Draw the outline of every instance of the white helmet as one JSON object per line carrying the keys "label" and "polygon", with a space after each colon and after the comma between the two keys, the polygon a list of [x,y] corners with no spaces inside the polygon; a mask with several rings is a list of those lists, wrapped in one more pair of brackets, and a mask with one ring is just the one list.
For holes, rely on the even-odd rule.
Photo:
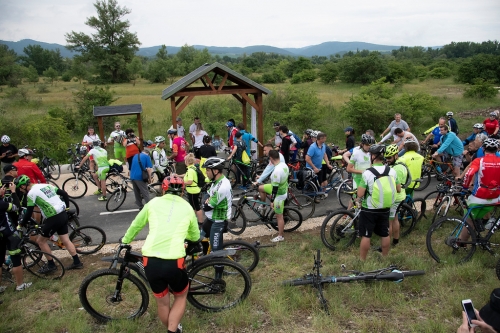
{"label": "white helmet", "polygon": [[453,116],[453,112],[450,111],[446,113],[446,116],[451,117]]}
{"label": "white helmet", "polygon": [[159,144],[160,143],[165,141],[165,137],[161,136],[157,136],[156,138],[155,136],[155,142]]}
{"label": "white helmet", "polygon": [[19,149],[18,152],[18,156],[21,157],[31,155],[33,154],[27,149],[22,148],[24,149]]}
{"label": "white helmet", "polygon": [[10,137],[6,135],[3,135],[1,138],[1,142],[4,144],[8,144],[10,141]]}
{"label": "white helmet", "polygon": [[87,154],[87,147],[85,146],[81,146],[79,150],[81,155],[86,154]]}
{"label": "white helmet", "polygon": [[473,128],[478,129],[484,129],[484,128],[483,124],[479,123],[477,123],[473,125]]}

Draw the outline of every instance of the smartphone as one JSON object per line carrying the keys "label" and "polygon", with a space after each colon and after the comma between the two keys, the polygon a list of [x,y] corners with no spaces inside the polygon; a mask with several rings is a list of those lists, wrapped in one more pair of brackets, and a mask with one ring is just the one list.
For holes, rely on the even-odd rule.
{"label": "smartphone", "polygon": [[469,326],[471,327],[475,327],[476,325],[471,322],[473,320],[477,320],[476,313],[475,315],[474,307],[471,300],[469,299],[465,299],[467,300],[462,300],[462,306],[466,314]]}

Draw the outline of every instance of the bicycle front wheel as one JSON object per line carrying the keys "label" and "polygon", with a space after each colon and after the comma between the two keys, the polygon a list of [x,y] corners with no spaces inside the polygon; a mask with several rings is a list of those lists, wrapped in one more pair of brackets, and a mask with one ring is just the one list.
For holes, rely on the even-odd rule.
{"label": "bicycle front wheel", "polygon": [[64,182],[62,186],[62,190],[63,190],[67,193],[69,197],[75,199],[83,197],[86,194],[87,190],[87,185],[85,181],[81,178],[79,177],[71,177],[64,181]]}
{"label": "bicycle front wheel", "polygon": [[414,191],[422,191],[427,188],[431,181],[431,171],[427,168],[423,171],[422,172],[421,177],[422,181],[420,183],[419,187],[414,189]]}
{"label": "bicycle front wheel", "polygon": [[82,254],[90,254],[95,253],[101,249],[105,245],[106,239],[106,235],[104,231],[100,228],[93,226],[85,226],[76,229],[71,233],[69,237],[71,241],[74,245],[77,253]]}
{"label": "bicycle front wheel", "polygon": [[119,283],[120,270],[104,269],[96,271],[85,277],[80,286],[79,291],[79,297],[83,307],[92,317],[102,322],[123,319],[133,319],[142,316],[147,310],[149,302],[149,295],[147,290],[143,283],[134,274],[128,274],[122,277],[121,283]]}
{"label": "bicycle front wheel", "polygon": [[232,204],[231,210],[231,218],[228,222],[228,232],[235,235],[239,235],[243,233],[245,230],[247,225],[247,221],[245,215],[242,210],[238,205],[234,204]]}
{"label": "bicycle front wheel", "polygon": [[358,236],[358,220],[353,218],[355,216],[352,211],[344,210],[337,210],[327,215],[322,225],[320,233],[323,244],[329,249],[334,251],[337,249],[345,249],[353,244]]}
{"label": "bicycle front wheel", "polygon": [[450,204],[450,198],[449,196],[445,196],[437,207],[433,216],[432,220],[432,224],[436,222],[438,220],[443,218],[448,215],[447,214],[449,210]]}
{"label": "bicycle front wheel", "polygon": [[353,189],[353,181],[352,179],[348,179],[344,181],[338,186],[337,192],[337,196],[339,204],[345,209],[347,209],[350,201],[352,200],[352,196],[348,192],[352,191]]}
{"label": "bicycle front wheel", "polygon": [[251,272],[257,265],[260,259],[259,253],[255,247],[248,243],[243,241],[236,240],[234,241],[228,241],[223,243],[223,249],[228,250],[234,250],[237,252],[233,255],[228,256],[229,259],[234,261],[240,264],[247,269],[248,272]]}
{"label": "bicycle front wheel", "polygon": [[54,180],[58,180],[60,177],[60,166],[58,162],[56,161],[50,160],[46,166],[47,172],[50,176],[50,178]]}
{"label": "bicycle front wheel", "polygon": [[414,228],[417,220],[416,217],[416,212],[406,203],[402,202],[398,207],[396,213],[395,213],[398,219],[400,227],[400,233],[401,237],[405,237],[405,236],[409,235]]}
{"label": "bicycle front wheel", "polygon": [[[207,261],[193,267],[188,273],[190,284],[187,300],[195,307],[201,310],[209,312],[217,312],[234,307],[248,297],[251,290],[252,284],[250,275],[245,268],[241,265],[228,259],[220,258]],[[223,278],[216,278],[216,274],[222,273]]]}
{"label": "bicycle front wheel", "polygon": [[[299,228],[302,223],[303,219],[301,214],[298,209],[290,207],[284,207],[283,217],[284,221],[284,231],[289,232],[293,231]],[[270,216],[271,223],[270,224],[273,229],[279,230],[276,215],[274,211],[273,211]]]}
{"label": "bicycle front wheel", "polygon": [[236,173],[231,169],[226,169],[225,171],[226,177],[230,182],[232,188],[234,189],[235,185],[236,187],[237,182],[238,178],[237,180]]}
{"label": "bicycle front wheel", "polygon": [[295,208],[299,210],[302,215],[303,219],[306,220],[312,217],[315,211],[315,204],[314,199],[306,195],[300,194],[294,194],[290,192],[288,194],[288,204]]}
{"label": "bicycle front wheel", "polygon": [[[59,279],[63,277],[65,273],[65,268],[59,259],[53,255],[48,253],[37,250],[29,250],[23,255],[22,260],[22,266],[32,274],[40,278],[45,279],[54,280]],[[54,262],[55,267],[50,270],[47,270],[49,260]]]}
{"label": "bicycle front wheel", "polygon": [[126,193],[127,193],[126,189],[123,189],[119,188],[114,191],[107,199],[106,206],[106,210],[111,212],[115,211],[121,207],[124,202],[126,198]]}
{"label": "bicycle front wheel", "polygon": [[67,208],[74,208],[75,210],[76,216],[80,216],[79,215],[80,210],[78,205],[74,200],[70,199],[69,200],[70,206]]}
{"label": "bicycle front wheel", "polygon": [[459,219],[445,217],[432,224],[427,233],[426,240],[427,248],[432,258],[439,263],[454,264],[462,263],[468,261],[474,253],[476,248],[476,236],[474,231],[469,224],[463,222]]}

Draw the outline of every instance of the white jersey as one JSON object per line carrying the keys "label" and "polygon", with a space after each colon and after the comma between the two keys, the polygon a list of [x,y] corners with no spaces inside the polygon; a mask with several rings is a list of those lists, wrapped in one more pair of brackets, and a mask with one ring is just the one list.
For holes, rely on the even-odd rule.
{"label": "white jersey", "polygon": [[[368,169],[371,165],[370,153],[369,152],[365,152],[363,149],[359,148],[360,149],[354,149],[350,159],[350,163],[354,164],[354,168],[358,170],[364,170]],[[360,179],[362,178],[362,174],[353,174],[353,180],[358,184]]]}
{"label": "white jersey", "polygon": [[209,198],[208,205],[213,208],[213,210],[207,211],[205,213],[207,217],[215,222],[221,222],[231,219],[232,203],[232,190],[230,181],[223,175],[219,180],[215,181],[212,185],[208,191]]}
{"label": "white jersey", "polygon": [[203,138],[209,134],[203,130],[201,130],[197,135],[196,131],[191,134],[195,137],[194,147],[198,148],[202,146],[203,144]]}
{"label": "white jersey", "polygon": [[152,153],[154,163],[154,167],[155,171],[163,171],[163,169],[167,164],[167,158],[166,153],[164,149],[155,148]]}
{"label": "white jersey", "polygon": [[34,184],[31,188],[27,195],[27,206],[30,207],[38,206],[39,207],[44,218],[48,218],[56,215],[62,212],[66,209],[65,203],[60,199],[56,192],[58,190],[55,186],[48,184]]}
{"label": "white jersey", "polygon": [[92,156],[95,162],[99,168],[104,167],[109,167],[109,163],[107,157],[107,151],[104,149],[100,147],[95,147],[91,149],[87,155],[88,157]]}
{"label": "white jersey", "polygon": [[271,183],[273,187],[278,186],[278,190],[277,195],[282,195],[287,194],[288,190],[288,183],[289,171],[288,167],[285,163],[281,162],[277,165],[276,165],[271,175]]}
{"label": "white jersey", "polygon": [[[114,147],[122,147],[122,142],[124,137],[125,138],[126,137],[125,132],[121,130],[116,130],[110,133],[109,140],[108,142],[114,141]],[[118,137],[118,141],[117,139]]]}

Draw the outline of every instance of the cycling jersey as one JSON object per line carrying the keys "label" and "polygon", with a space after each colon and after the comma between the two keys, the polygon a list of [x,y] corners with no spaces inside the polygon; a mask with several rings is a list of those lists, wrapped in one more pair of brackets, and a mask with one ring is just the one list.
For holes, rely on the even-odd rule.
{"label": "cycling jersey", "polygon": [[273,173],[271,175],[271,185],[274,187],[278,186],[277,196],[287,194],[288,190],[288,181],[289,171],[288,166],[284,163],[280,162],[279,164],[275,166]]}
{"label": "cycling jersey", "polygon": [[[369,168],[371,165],[370,153],[366,152],[362,149],[358,147],[358,149],[355,148],[352,153],[349,164],[350,163],[354,164],[354,168],[357,170],[361,170],[363,171]],[[354,174],[353,172],[353,180],[356,184],[355,186],[359,185],[362,178],[362,174]]]}
{"label": "cycling jersey", "polygon": [[258,143],[258,141],[252,134],[247,132],[244,130],[240,130],[240,132],[242,135],[242,140],[245,142],[246,146],[246,151],[249,157],[250,155],[251,157],[251,146],[250,141],[252,141],[256,143]]}
{"label": "cycling jersey", "polygon": [[208,205],[214,209],[205,212],[207,218],[216,222],[223,222],[226,220],[230,220],[231,216],[232,194],[232,190],[231,185],[228,179],[224,175],[213,183],[208,191],[209,199]]}
{"label": "cycling jersey", "polygon": [[231,149],[232,149],[234,144],[235,135],[238,131],[238,129],[234,127],[229,131],[228,144]]}
{"label": "cycling jersey", "polygon": [[94,135],[85,135],[82,141],[82,144],[85,145],[91,146],[93,145],[93,141],[95,141],[99,139],[99,136],[96,134],[92,134]]}
{"label": "cycling jersey", "polygon": [[159,171],[163,172],[168,163],[165,150],[157,147],[153,150],[152,155],[154,163],[154,167],[155,171]]}
{"label": "cycling jersey", "polygon": [[18,162],[13,163],[13,165],[17,168],[18,172],[18,176],[25,175],[29,177],[32,184],[42,183],[46,183],[46,180],[43,174],[36,164],[27,160],[23,158],[20,158]]}
{"label": "cycling jersey", "polygon": [[484,126],[485,124],[485,129],[488,134],[489,135],[490,135],[494,134],[495,130],[499,127],[499,123],[497,119],[491,120],[489,118],[483,121]]}
{"label": "cycling jersey", "polygon": [[184,161],[186,154],[187,143],[185,139],[182,137],[176,136],[178,137],[175,137],[172,144],[172,148],[173,152],[176,152],[177,154],[175,157],[175,161],[178,162],[184,162]]}
{"label": "cycling jersey", "polygon": [[64,211],[66,207],[65,204],[56,193],[58,189],[54,186],[50,184],[33,184],[30,190],[27,195],[27,206],[30,207],[38,206],[39,207],[44,218],[49,218],[58,214]]}
{"label": "cycling jersey", "polygon": [[[394,165],[390,167],[395,171],[396,171],[396,184],[405,184],[408,175],[407,174],[407,168],[404,166],[400,164],[394,164]],[[400,202],[406,199],[406,195],[405,191],[401,191],[398,193],[396,193],[395,198],[395,202]]]}
{"label": "cycling jersey", "polygon": [[488,154],[481,158],[477,158],[471,162],[468,170],[464,177],[463,184],[464,187],[468,187],[475,174],[478,173],[474,180],[474,186],[472,191],[472,195],[481,199],[492,199],[497,198],[500,194],[500,157],[498,157],[494,154]]}
{"label": "cycling jersey", "polygon": [[87,155],[88,157],[92,156],[94,160],[98,167],[99,168],[105,167],[109,167],[109,163],[107,157],[107,151],[100,147],[95,147],[91,149]]}
{"label": "cycling jersey", "polygon": [[461,141],[456,135],[456,134],[452,132],[448,132],[448,133],[442,136],[440,140],[441,144],[440,148],[436,151],[440,154],[444,153],[445,152],[451,156],[461,156],[463,152],[463,145]]}
{"label": "cycling jersey", "polygon": [[0,231],[1,237],[8,237],[14,233],[14,228],[7,213],[13,211],[17,211],[18,207],[17,207],[12,203],[10,203],[0,200]]}
{"label": "cycling jersey", "polygon": [[[413,180],[421,178],[421,171],[424,158],[423,156],[414,151],[408,151],[397,160],[401,162],[407,166],[411,176]],[[412,189],[415,182],[413,181],[408,185],[407,189]],[[420,186],[420,182],[414,187],[417,188]]]}
{"label": "cycling jersey", "polygon": [[197,183],[198,183],[198,176],[196,170],[196,166],[192,165],[188,167],[187,166],[187,170],[184,176],[184,182],[185,182],[189,180],[193,181],[193,183],[189,185],[186,185],[186,189],[187,193],[192,194],[196,194],[201,192],[201,190]]}
{"label": "cycling jersey", "polygon": [[[384,187],[380,193],[379,191],[379,197],[372,197],[374,194],[373,188],[376,180],[373,172],[367,170],[363,172],[362,177],[358,186],[366,189],[367,193],[362,203],[362,207],[370,209],[379,209],[385,207],[390,207],[394,203],[397,192],[395,186],[393,187],[394,184],[390,182],[391,187]],[[388,177],[392,177],[397,186],[397,175],[395,169],[390,168]],[[381,174],[385,171],[385,166],[381,164],[374,164],[373,167],[376,170]],[[377,203],[377,206],[374,206],[373,203]]]}
{"label": "cycling jersey", "polygon": [[[270,161],[269,163],[264,170],[259,178],[257,182],[261,184],[263,184],[263,183],[273,171],[275,167]],[[279,152],[280,162],[281,163],[285,163],[286,165],[285,161],[284,156],[280,153]]]}
{"label": "cycling jersey", "polygon": [[140,231],[149,223],[149,232],[141,251],[144,256],[165,259],[178,259],[186,256],[184,245],[185,239],[192,241],[197,241],[200,237],[198,222],[195,214],[189,203],[181,197],[175,195],[167,194],[161,197],[157,197],[148,202],[134,219],[123,238],[123,243],[127,244],[131,242]]}
{"label": "cycling jersey", "polygon": [[114,140],[114,148],[118,148],[123,147],[122,144],[123,138],[126,136],[124,131],[120,130],[116,130],[112,132],[111,131],[110,138]]}

